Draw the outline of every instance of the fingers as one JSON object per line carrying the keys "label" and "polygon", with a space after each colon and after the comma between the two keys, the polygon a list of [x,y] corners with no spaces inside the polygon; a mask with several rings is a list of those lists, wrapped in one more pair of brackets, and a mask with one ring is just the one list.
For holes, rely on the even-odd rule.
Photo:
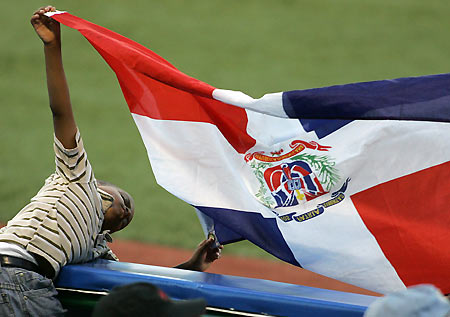
{"label": "fingers", "polygon": [[213,262],[221,257],[221,255],[223,247],[221,244],[219,247],[212,249],[208,249],[207,255],[206,256],[206,260],[209,262]]}
{"label": "fingers", "polygon": [[221,256],[221,249],[218,249],[215,253],[214,251],[213,257],[213,261],[219,259]]}
{"label": "fingers", "polygon": [[197,249],[198,251],[202,251],[206,249],[214,240],[211,238],[209,238],[204,240],[198,244]]}
{"label": "fingers", "polygon": [[31,23],[34,24],[38,23],[40,19],[48,20],[49,18],[45,16],[45,13],[50,12],[55,12],[56,10],[56,8],[52,6],[45,6],[47,7],[42,7],[35,11],[32,16],[31,19]]}
{"label": "fingers", "polygon": [[52,12],[56,11],[56,8],[52,6],[49,5],[49,6],[42,7],[35,11],[34,14],[45,14],[47,12]]}
{"label": "fingers", "polygon": [[42,7],[35,11],[32,16],[30,21],[37,34],[42,41],[45,45],[55,43],[60,43],[60,28],[59,23],[55,20],[44,15],[47,13],[56,11],[56,8],[52,6],[45,6],[47,7]]}
{"label": "fingers", "polygon": [[205,256],[205,254],[207,254],[209,248],[207,247],[209,246],[211,242],[209,239],[206,239],[204,240],[198,244],[193,254],[193,258],[198,259],[199,259]]}
{"label": "fingers", "polygon": [[211,235],[210,237],[206,239],[199,243],[196,249],[195,254],[201,257],[203,253],[204,259],[208,262],[212,262],[220,258],[223,247],[222,245],[217,246],[219,247],[212,248],[212,247],[215,242],[215,238]]}

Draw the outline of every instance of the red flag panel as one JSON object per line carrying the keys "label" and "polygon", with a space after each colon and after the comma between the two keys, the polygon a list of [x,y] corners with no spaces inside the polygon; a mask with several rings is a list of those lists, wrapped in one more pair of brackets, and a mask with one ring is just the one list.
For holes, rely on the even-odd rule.
{"label": "red flag panel", "polygon": [[442,164],[384,183],[353,195],[352,200],[367,227],[376,239],[385,255],[396,270],[399,276],[407,286],[422,283],[431,283],[441,288],[444,293],[450,293],[450,206],[450,161]]}

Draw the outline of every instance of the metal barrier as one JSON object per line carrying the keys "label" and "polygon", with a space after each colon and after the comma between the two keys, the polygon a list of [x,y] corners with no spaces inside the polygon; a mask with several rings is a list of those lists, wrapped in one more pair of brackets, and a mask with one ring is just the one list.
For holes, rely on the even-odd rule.
{"label": "metal barrier", "polygon": [[209,308],[206,316],[268,316],[362,316],[370,303],[374,301],[377,297],[283,283],[265,280],[190,271],[178,269],[104,260],[97,261],[80,265],[68,265],[64,267],[55,283],[60,292],[61,301],[74,309],[81,308],[91,310],[97,299],[115,286],[137,282],[148,282],[156,285],[165,291],[173,299],[189,299],[201,297],[206,298]]}

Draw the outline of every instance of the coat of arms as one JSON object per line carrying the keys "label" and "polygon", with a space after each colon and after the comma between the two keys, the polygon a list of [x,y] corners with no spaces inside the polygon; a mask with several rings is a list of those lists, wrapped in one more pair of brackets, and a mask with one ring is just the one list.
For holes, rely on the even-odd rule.
{"label": "coat of arms", "polygon": [[258,152],[250,153],[245,156],[245,160],[249,164],[260,183],[259,191],[256,194],[256,198],[263,204],[272,209],[294,206],[314,199],[329,192],[339,179],[335,164],[330,157],[321,153],[329,150],[330,146],[323,146],[313,141],[309,142],[298,140],[294,140],[289,145],[289,150],[286,154],[283,148],[271,153]]}

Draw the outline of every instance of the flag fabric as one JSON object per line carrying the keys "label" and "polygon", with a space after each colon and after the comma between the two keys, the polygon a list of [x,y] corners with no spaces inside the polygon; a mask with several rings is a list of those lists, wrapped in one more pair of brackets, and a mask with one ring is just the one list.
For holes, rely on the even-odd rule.
{"label": "flag fabric", "polygon": [[383,293],[419,283],[432,283],[446,293],[450,293],[450,206],[450,74],[398,79],[269,94],[256,100],[240,92],[218,89],[184,74],[152,51],[116,33],[64,12],[49,14],[67,26],[78,30],[96,49],[115,72],[130,110],[144,142],[157,182],[173,194],[196,208],[206,231],[214,231],[222,244],[246,239],[286,262],[336,279]]}

